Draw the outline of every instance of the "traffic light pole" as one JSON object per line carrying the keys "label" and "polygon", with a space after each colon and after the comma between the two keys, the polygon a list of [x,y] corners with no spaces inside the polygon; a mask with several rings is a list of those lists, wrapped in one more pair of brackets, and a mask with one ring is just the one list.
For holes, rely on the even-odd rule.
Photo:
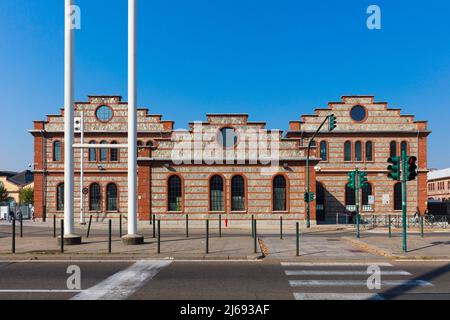
{"label": "traffic light pole", "polygon": [[360,237],[360,226],[359,203],[360,205],[359,192],[360,185],[359,176],[359,172],[358,168],[356,168],[355,173],[355,201],[356,207],[355,205],[356,213],[356,235],[359,240]]}
{"label": "traffic light pole", "polygon": [[306,203],[306,228],[310,228],[311,225],[310,220],[310,201],[309,197],[310,191],[310,175],[309,171],[310,155],[310,151],[312,147],[314,141],[320,131],[328,120],[329,120],[330,116],[327,116],[308,143],[306,159],[306,192],[308,196],[308,201]]}
{"label": "traffic light pole", "polygon": [[401,172],[402,180],[402,217],[403,221],[402,225],[403,251],[407,253],[407,198],[407,189],[406,191],[407,185],[407,175],[406,164],[407,158],[406,151],[402,150],[401,162],[402,164],[402,174]]}

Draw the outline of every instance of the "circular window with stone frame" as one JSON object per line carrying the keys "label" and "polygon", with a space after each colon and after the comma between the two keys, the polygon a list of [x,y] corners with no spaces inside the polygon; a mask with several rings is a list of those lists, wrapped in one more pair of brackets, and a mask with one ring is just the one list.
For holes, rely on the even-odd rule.
{"label": "circular window with stone frame", "polygon": [[351,119],[356,122],[363,122],[367,119],[368,115],[367,109],[364,107],[360,105],[356,105],[351,109],[350,114]]}
{"label": "circular window with stone frame", "polygon": [[111,121],[114,115],[113,111],[109,106],[103,105],[99,107],[98,107],[95,114],[97,119],[101,122],[105,122],[104,123]]}
{"label": "circular window with stone frame", "polygon": [[224,127],[219,130],[217,137],[217,142],[218,142],[220,146],[227,149],[235,147],[238,143],[238,136],[235,129],[230,127]]}

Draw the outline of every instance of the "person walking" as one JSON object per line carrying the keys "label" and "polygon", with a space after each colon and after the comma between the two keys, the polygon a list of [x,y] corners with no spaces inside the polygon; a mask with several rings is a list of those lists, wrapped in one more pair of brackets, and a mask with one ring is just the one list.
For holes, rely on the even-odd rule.
{"label": "person walking", "polygon": [[8,217],[8,222],[12,223],[12,222],[15,217],[15,215],[12,209],[11,211],[10,209]]}

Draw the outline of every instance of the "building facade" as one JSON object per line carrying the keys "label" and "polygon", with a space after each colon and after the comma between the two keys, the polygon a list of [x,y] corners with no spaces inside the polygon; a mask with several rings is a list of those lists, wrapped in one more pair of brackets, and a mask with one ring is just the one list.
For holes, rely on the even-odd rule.
{"label": "building facade", "polygon": [[428,173],[428,194],[429,200],[446,201],[450,201],[450,168],[446,169],[440,170],[434,170]]}
{"label": "building facade", "polygon": [[[291,121],[289,133],[266,129],[265,122],[252,122],[247,114],[207,114],[206,121],[190,123],[186,131],[175,130],[173,121],[163,121],[161,115],[150,115],[147,109],[138,109],[138,213],[140,221],[149,220],[152,214],[164,219],[180,220],[188,215],[193,219],[201,219],[220,214],[229,219],[249,219],[252,215],[261,220],[278,220],[281,215],[286,219],[301,220],[305,219],[306,205],[304,199],[306,170],[310,173],[311,191],[317,194],[317,202],[311,204],[311,220],[317,220],[322,221],[333,218],[336,213],[351,211],[356,203],[353,195],[346,190],[347,173],[356,167],[369,172],[370,189],[363,191],[363,207],[365,212],[384,214],[398,211],[398,186],[387,178],[387,158],[405,148],[411,154],[419,157],[419,173],[417,181],[408,183],[408,207],[412,213],[417,206],[425,208],[427,199],[426,165],[427,123],[414,121],[414,116],[403,116],[398,109],[388,109],[386,103],[375,102],[373,97],[343,97],[343,102],[331,103],[327,109],[317,109],[315,115],[303,116],[302,121]],[[92,215],[98,219],[114,218],[127,214],[127,150],[118,148],[75,149],[75,212],[77,217],[83,208],[85,215]],[[64,186],[64,109],[59,115],[48,115],[46,121],[36,121],[31,132],[35,140],[35,217],[63,216]],[[84,121],[84,144],[122,145],[127,143],[127,104],[118,96],[90,96],[88,102],[75,103],[75,117]],[[331,112],[338,118],[338,129],[330,133],[323,129],[310,155],[310,167],[306,168],[306,156],[308,140],[317,126]],[[81,143],[81,135],[79,131],[75,135],[75,143]]]}
{"label": "building facade", "polygon": [[21,200],[20,197],[22,190],[29,188],[31,189],[34,188],[34,184],[33,179],[34,181],[33,173],[27,170],[22,172],[4,172],[0,171],[0,184],[5,188],[8,193],[9,197],[16,203],[20,203]]}

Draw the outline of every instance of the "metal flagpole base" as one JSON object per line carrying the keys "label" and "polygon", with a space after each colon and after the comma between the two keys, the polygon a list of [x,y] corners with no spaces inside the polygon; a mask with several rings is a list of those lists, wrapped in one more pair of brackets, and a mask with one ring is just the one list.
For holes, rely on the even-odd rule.
{"label": "metal flagpole base", "polygon": [[[65,235],[64,238],[64,245],[72,246],[77,245],[81,245],[82,243],[82,237],[77,235]],[[62,243],[61,242],[61,238],[59,235],[58,240],[58,244]]]}
{"label": "metal flagpole base", "polygon": [[144,244],[144,236],[140,235],[127,235],[122,238],[122,240],[124,245],[140,245]]}

